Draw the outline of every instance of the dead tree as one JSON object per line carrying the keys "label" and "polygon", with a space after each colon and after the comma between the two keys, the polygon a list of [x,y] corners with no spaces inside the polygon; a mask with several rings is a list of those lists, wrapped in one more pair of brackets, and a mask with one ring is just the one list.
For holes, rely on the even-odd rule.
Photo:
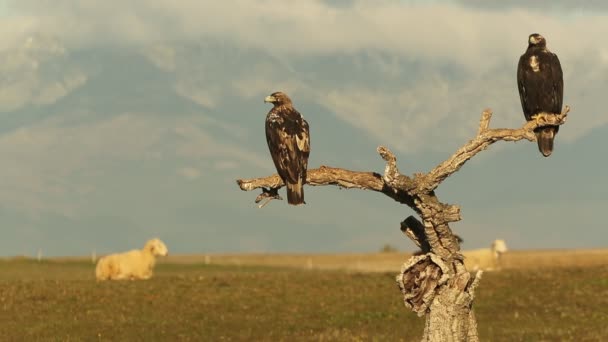
{"label": "dead tree", "polygon": [[[322,166],[317,169],[308,170],[306,183],[313,186],[334,185],[346,188],[366,189],[380,192],[413,209],[420,218],[409,216],[401,224],[401,229],[425,254],[411,257],[403,266],[397,277],[397,283],[404,297],[405,306],[421,316],[426,315],[426,323],[422,341],[478,341],[477,324],[472,307],[475,289],[481,278],[481,270],[473,277],[465,268],[458,241],[449,227],[449,223],[461,220],[460,210],[458,206],[440,202],[434,191],[447,177],[459,170],[468,160],[497,141],[517,141],[525,139],[532,142],[536,141],[534,129],[548,125],[562,125],[566,120],[570,108],[566,105],[562,114],[556,115],[541,114],[518,129],[489,129],[492,112],[488,109],[483,112],[477,135],[458,150],[449,158],[427,173],[416,173],[412,176],[402,175],[397,167],[395,154],[382,145],[376,150],[386,162],[384,173],[352,171],[334,167]],[[262,188],[262,193],[256,199],[256,203],[263,201],[261,208],[273,199],[281,199],[276,191],[284,185],[279,176],[275,174],[264,178],[236,180],[244,192]]]}

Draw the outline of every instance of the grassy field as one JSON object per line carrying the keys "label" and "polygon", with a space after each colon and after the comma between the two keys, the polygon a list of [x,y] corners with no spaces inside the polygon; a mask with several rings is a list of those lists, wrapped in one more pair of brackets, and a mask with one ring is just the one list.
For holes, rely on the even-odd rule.
{"label": "grassy field", "polygon": [[[162,260],[161,263],[182,264],[202,263],[220,265],[247,266],[245,265],[292,267],[319,270],[343,270],[367,272],[397,272],[401,266],[411,255],[410,253],[402,253],[392,252],[387,253],[333,254],[231,254],[187,255],[174,255]],[[572,249],[570,250],[535,250],[510,251],[502,255],[500,264],[503,269],[530,270],[541,268],[555,268],[562,267],[569,268],[583,266],[597,266],[608,265],[608,249],[584,249],[578,250]],[[465,262],[468,251],[464,250]]]}
{"label": "grassy field", "polygon": [[[89,262],[12,260],[0,262],[0,341],[333,341],[417,341],[422,333],[424,320],[405,310],[394,280],[394,273],[370,273],[253,266],[228,266],[187,263],[158,265],[155,278],[147,281],[107,282],[96,283],[93,278],[93,265]],[[608,266],[583,266],[575,267],[546,268],[534,271],[511,269],[484,275],[475,306],[482,341],[608,341]]]}

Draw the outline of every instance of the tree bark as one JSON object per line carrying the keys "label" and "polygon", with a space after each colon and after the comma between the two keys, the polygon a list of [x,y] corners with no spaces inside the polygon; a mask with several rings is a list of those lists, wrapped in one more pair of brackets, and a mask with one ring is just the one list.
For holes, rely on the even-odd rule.
{"label": "tree bark", "polygon": [[[401,174],[397,167],[395,154],[381,145],[377,150],[386,163],[383,175],[373,172],[353,171],[325,166],[315,169],[308,170],[306,183],[313,186],[334,185],[345,188],[354,188],[370,190],[382,193],[396,201],[407,205],[415,211],[421,220],[411,215],[401,223],[401,230],[426,254],[411,257],[403,266],[396,278],[397,283],[403,295],[405,306],[419,315],[427,317],[422,341],[434,342],[465,341],[478,341],[477,326],[473,309],[474,292],[481,278],[481,271],[474,277],[466,270],[458,241],[448,225],[461,219],[459,206],[439,202],[434,190],[448,177],[459,170],[468,160],[497,141],[517,141],[521,140],[536,141],[534,129],[548,125],[562,125],[566,120],[570,108],[566,106],[560,115],[542,113],[518,129],[489,129],[492,112],[488,109],[483,112],[477,135],[458,150],[450,157],[426,174],[418,173],[411,177]],[[263,178],[240,179],[236,182],[242,190],[247,191],[262,188],[262,193],[256,199],[256,203],[264,200],[260,208],[273,199],[281,199],[277,190],[285,185],[277,174]]]}

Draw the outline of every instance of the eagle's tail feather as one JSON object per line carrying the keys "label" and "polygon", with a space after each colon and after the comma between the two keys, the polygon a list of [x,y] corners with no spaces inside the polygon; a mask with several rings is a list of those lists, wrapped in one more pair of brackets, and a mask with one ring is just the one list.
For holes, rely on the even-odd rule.
{"label": "eagle's tail feather", "polygon": [[551,155],[553,151],[553,144],[555,136],[556,131],[556,127],[550,127],[545,127],[541,129],[536,132],[538,147],[543,156],[547,157]]}
{"label": "eagle's tail feather", "polygon": [[297,205],[306,204],[304,200],[304,193],[303,186],[301,178],[297,183],[288,183],[286,184],[287,196],[288,203],[292,205]]}

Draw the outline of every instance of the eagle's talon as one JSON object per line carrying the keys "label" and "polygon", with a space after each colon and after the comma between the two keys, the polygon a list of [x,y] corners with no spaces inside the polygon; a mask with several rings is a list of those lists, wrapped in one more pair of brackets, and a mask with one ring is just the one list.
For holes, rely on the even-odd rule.
{"label": "eagle's talon", "polygon": [[256,197],[255,201],[254,201],[256,204],[264,200],[266,200],[265,201],[257,207],[262,208],[266,205],[272,200],[275,199],[279,200],[283,200],[283,199],[278,193],[278,188],[272,188],[268,189],[263,187],[262,189],[262,193]]}

